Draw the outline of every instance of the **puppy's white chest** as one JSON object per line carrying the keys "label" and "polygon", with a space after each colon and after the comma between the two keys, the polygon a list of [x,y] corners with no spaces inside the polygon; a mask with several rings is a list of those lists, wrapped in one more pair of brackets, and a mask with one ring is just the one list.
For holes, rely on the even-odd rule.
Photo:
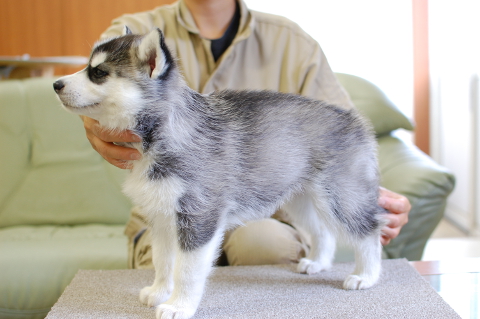
{"label": "puppy's white chest", "polygon": [[123,189],[125,194],[133,200],[134,204],[142,207],[142,211],[147,215],[160,213],[165,214],[172,214],[176,211],[176,207],[178,200],[184,192],[183,182],[177,177],[173,176],[160,179],[152,179],[149,175],[150,167],[153,162],[150,158],[146,158],[135,162],[132,170],[125,181]]}

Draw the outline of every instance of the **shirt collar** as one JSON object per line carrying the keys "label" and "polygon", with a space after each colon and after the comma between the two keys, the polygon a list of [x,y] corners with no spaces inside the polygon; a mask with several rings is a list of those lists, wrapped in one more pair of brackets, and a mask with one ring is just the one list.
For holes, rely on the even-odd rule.
{"label": "shirt collar", "polygon": [[[252,15],[249,10],[244,1],[240,0],[237,0],[240,6],[240,13],[241,13],[239,29],[238,30],[234,42],[247,38],[250,35],[254,25],[254,20]],[[176,7],[177,13],[177,19],[180,24],[181,25],[190,32],[194,34],[199,34],[199,31],[191,14],[188,8],[183,0],[179,0]]]}

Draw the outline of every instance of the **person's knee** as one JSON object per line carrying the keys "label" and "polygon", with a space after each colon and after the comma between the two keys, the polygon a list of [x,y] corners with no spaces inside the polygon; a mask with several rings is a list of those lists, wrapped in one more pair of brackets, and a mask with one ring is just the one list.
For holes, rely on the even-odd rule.
{"label": "person's knee", "polygon": [[301,258],[305,257],[308,248],[305,241],[296,229],[286,224],[280,222],[274,219],[261,219],[263,220],[253,221],[248,223],[244,226],[238,228],[229,234],[224,243],[223,248],[227,257],[229,265],[253,265],[276,264],[297,263]]}
{"label": "person's knee", "polygon": [[150,230],[147,228],[147,224],[143,216],[139,207],[134,207],[132,210],[124,232],[128,239],[128,267],[135,269],[149,269],[153,268],[152,259]]}
{"label": "person's knee", "polygon": [[152,241],[151,233],[150,229],[147,228],[140,236],[137,241],[134,247],[134,252],[133,269],[153,269],[154,267],[152,260],[152,249],[151,245]]}

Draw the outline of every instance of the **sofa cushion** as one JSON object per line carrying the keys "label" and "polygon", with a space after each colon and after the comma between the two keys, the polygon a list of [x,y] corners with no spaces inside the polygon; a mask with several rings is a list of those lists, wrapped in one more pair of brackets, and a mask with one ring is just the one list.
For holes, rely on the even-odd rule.
{"label": "sofa cushion", "polygon": [[354,104],[364,116],[370,120],[377,136],[387,134],[392,131],[402,128],[408,130],[413,130],[413,125],[409,119],[397,108],[379,88],[370,82],[362,78],[352,75],[340,73],[336,73],[337,78],[342,85],[348,92]]}
{"label": "sofa cushion", "polygon": [[[22,81],[0,81],[0,144],[2,148],[2,156],[0,156],[0,180],[2,184],[0,188],[0,219],[1,221],[3,207],[11,195],[21,183],[26,176],[30,153],[30,143],[29,136],[32,134],[29,126],[29,117],[24,86]],[[0,220],[0,227],[3,225]]]}
{"label": "sofa cushion", "polygon": [[0,192],[0,227],[20,225],[41,225],[47,224],[66,225],[96,223],[118,224],[126,222],[131,206],[130,201],[121,193],[121,185],[126,172],[107,163],[90,145],[86,137],[82,122],[78,117],[63,110],[53,91],[53,78],[38,78],[18,81],[0,81],[0,142],[2,146],[2,153],[9,156],[0,156],[0,178],[3,183]]}
{"label": "sofa cushion", "polygon": [[127,238],[123,235],[124,225],[118,225],[108,226],[104,225],[85,225],[76,227],[60,226],[29,226],[11,227],[0,229],[0,318],[43,318],[79,269],[122,269],[127,268]]}

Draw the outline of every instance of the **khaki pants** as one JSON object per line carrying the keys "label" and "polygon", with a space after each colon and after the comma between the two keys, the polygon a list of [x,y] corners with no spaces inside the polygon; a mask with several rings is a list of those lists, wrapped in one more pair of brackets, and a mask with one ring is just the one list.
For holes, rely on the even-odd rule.
{"label": "khaki pants", "polygon": [[[217,263],[221,265],[254,265],[275,264],[296,263],[308,253],[308,246],[307,237],[290,225],[277,219],[269,218],[250,222],[226,234],[223,243],[223,255]],[[125,232],[129,239],[129,247],[128,262],[129,268],[138,269],[149,269],[153,268],[151,246],[151,235],[146,223],[138,208],[134,208],[126,227]],[[274,216],[278,218],[284,217],[281,213],[278,213]]]}

